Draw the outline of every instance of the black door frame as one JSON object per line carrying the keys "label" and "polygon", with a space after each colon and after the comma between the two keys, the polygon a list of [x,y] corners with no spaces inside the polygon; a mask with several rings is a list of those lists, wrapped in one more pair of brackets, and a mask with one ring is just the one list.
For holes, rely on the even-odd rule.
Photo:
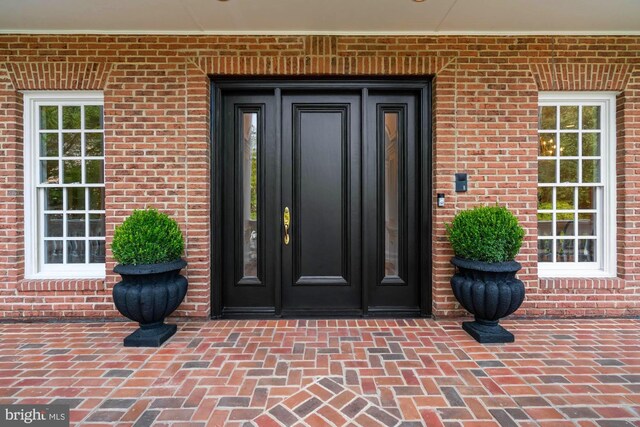
{"label": "black door frame", "polygon": [[[329,89],[362,90],[362,105],[364,109],[367,95],[369,89],[391,91],[413,91],[418,94],[420,115],[419,119],[419,144],[420,168],[418,180],[420,184],[420,196],[418,202],[420,263],[419,270],[420,294],[420,316],[431,316],[432,310],[432,204],[432,77],[399,79],[378,78],[356,79],[279,79],[239,78],[213,77],[210,81],[210,104],[211,167],[210,186],[212,193],[210,211],[211,233],[210,249],[211,257],[211,318],[218,318],[222,317],[222,273],[223,227],[222,220],[223,142],[222,127],[217,125],[222,122],[222,92],[231,90],[246,91],[252,90],[259,91],[272,90],[278,96],[281,89],[325,90]],[[276,286],[276,313],[256,313],[256,317],[279,317],[278,303],[281,299],[280,286]],[[363,283],[363,318],[374,314],[384,317],[385,313],[367,313],[367,285]],[[363,119],[362,128],[362,139],[366,139],[367,125]],[[399,317],[404,313],[398,312],[385,314]],[[281,137],[279,125],[276,131],[276,138]],[[280,262],[280,255],[276,254],[276,262]]]}

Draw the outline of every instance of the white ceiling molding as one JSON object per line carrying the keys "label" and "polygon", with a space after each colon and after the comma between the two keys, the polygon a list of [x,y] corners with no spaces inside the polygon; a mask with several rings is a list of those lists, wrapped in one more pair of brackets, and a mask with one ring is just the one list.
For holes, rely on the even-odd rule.
{"label": "white ceiling molding", "polygon": [[640,0],[428,0],[421,2],[408,0],[100,0],[0,0],[0,33],[28,34],[161,34],[194,35],[208,34],[223,35],[294,35],[307,34],[330,35],[577,35],[640,35]]}

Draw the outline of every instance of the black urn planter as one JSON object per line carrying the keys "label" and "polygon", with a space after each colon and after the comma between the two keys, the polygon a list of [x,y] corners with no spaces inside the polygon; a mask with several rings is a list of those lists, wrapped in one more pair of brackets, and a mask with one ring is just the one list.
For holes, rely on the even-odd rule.
{"label": "black urn planter", "polygon": [[140,324],[140,328],[135,331],[124,339],[124,347],[159,347],[176,332],[177,326],[173,324],[165,324],[164,319],[172,313],[181,303],[186,295],[188,282],[186,278],[178,273],[187,265],[186,261],[179,259],[168,263],[141,265],[117,265],[113,270],[122,276],[122,280],[113,287],[113,298],[115,306],[122,315]]}
{"label": "black urn planter", "polygon": [[507,316],[518,310],[524,299],[525,291],[523,282],[515,277],[516,272],[521,269],[521,265],[515,261],[492,263],[468,260],[455,257],[450,262],[457,268],[457,272],[451,280],[452,289],[456,298],[464,308],[475,316],[475,322],[463,322],[462,328],[480,343],[505,343],[514,342],[514,335],[499,325],[499,319]]}

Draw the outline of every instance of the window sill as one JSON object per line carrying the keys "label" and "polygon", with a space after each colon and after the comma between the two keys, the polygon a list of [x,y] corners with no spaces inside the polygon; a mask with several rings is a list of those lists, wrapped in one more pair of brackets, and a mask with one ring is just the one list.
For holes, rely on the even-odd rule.
{"label": "window sill", "polygon": [[542,269],[539,265],[538,276],[539,278],[543,279],[615,279],[616,275],[607,271],[591,269],[577,270],[562,269],[552,270]]}
{"label": "window sill", "polygon": [[625,286],[625,281],[616,277],[596,277],[592,276],[588,277],[559,277],[539,276],[539,287],[542,289],[583,289],[587,290],[602,289],[623,289]]}
{"label": "window sill", "polygon": [[104,280],[106,276],[104,271],[95,272],[79,271],[77,272],[52,272],[32,274],[28,275],[24,280],[31,280],[35,281],[42,280]]}
{"label": "window sill", "polygon": [[25,279],[17,283],[17,290],[24,293],[35,292],[41,292],[45,293],[50,292],[71,292],[94,291],[104,291],[107,289],[104,277],[102,278],[86,278],[64,279],[59,278],[43,279]]}

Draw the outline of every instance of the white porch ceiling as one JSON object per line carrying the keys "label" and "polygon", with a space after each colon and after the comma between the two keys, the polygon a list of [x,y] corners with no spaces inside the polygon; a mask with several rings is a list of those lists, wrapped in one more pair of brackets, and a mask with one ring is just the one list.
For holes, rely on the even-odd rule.
{"label": "white porch ceiling", "polygon": [[640,34],[640,0],[427,0],[420,2],[408,0],[124,0],[0,0],[0,33],[66,33],[197,34]]}

